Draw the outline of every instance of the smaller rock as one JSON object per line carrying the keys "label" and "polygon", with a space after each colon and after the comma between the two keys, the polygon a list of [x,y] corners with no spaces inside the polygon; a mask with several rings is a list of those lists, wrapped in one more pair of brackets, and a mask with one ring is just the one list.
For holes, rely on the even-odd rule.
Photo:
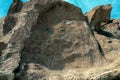
{"label": "smaller rock", "polygon": [[105,27],[104,30],[112,34],[114,36],[112,37],[120,40],[120,19],[116,19],[112,21],[113,22],[104,26]]}
{"label": "smaller rock", "polygon": [[[90,25],[91,28],[92,28],[92,30],[95,30],[95,31],[100,31],[102,28],[101,26],[105,25],[107,23],[110,21],[110,13],[111,13],[111,9],[112,9],[112,7],[111,4],[108,4],[108,5],[101,5],[101,6],[98,6],[96,7],[89,12],[85,14],[86,17],[89,25]],[[102,24],[102,25],[101,24]]]}

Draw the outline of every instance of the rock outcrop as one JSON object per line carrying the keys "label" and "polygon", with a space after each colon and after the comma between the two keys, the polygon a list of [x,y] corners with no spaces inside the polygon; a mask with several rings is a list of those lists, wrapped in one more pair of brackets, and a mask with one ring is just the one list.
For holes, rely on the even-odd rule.
{"label": "rock outcrop", "polygon": [[[120,33],[119,29],[120,21],[118,20],[110,20],[110,10],[106,12],[107,9],[111,9],[110,5],[100,7],[100,10],[103,9],[102,13],[105,13],[105,21],[103,21],[103,17],[99,17],[99,9],[95,17],[95,12],[91,15],[87,15],[90,24],[92,21],[96,24],[91,26],[96,27],[97,24],[101,27],[98,23],[99,22],[98,17],[100,19],[100,23],[107,22],[106,24],[107,25],[101,26],[105,28],[101,30],[101,33],[97,33],[92,30],[80,8],[78,8],[73,5],[68,3],[61,0],[30,0],[30,1],[21,5],[21,9],[17,11],[13,9],[11,13],[1,20],[0,21],[0,80],[113,80],[120,79],[120,58],[119,60],[120,54]],[[88,17],[94,17],[97,22]],[[14,3],[10,6],[14,6]]]}

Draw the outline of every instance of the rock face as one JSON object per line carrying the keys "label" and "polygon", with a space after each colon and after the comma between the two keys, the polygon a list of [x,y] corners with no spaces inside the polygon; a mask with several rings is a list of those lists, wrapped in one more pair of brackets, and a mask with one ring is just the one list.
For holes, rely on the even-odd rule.
{"label": "rock face", "polygon": [[[99,10],[98,11],[95,17],[95,21],[96,20],[100,19],[100,23],[105,22],[112,21],[105,25],[103,30],[99,34],[91,30],[90,26],[85,18],[85,16],[87,15],[90,23],[94,21],[90,18],[92,16],[86,14],[84,16],[80,8],[78,8],[73,5],[63,1],[59,0],[32,0],[18,7],[21,7],[21,9],[16,11],[14,8],[9,11],[7,16],[0,20],[0,80],[113,80],[120,79],[119,74],[120,76],[120,58],[119,60],[120,54],[120,33],[119,28],[120,20],[110,20],[109,15],[110,11],[106,12],[106,9],[111,9],[110,5],[100,7],[100,10],[103,9],[103,13],[105,13],[105,21],[103,21],[103,17],[99,17]],[[94,22],[95,23],[94,27],[98,26],[98,22]],[[14,3],[10,6],[14,6]]]}

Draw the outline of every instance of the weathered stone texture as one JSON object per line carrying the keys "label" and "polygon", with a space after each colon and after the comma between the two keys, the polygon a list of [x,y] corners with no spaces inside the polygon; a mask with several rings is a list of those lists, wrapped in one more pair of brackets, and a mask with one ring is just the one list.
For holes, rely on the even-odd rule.
{"label": "weathered stone texture", "polygon": [[[0,21],[0,80],[103,80],[101,79],[109,80],[113,80],[119,78],[120,71],[119,66],[120,68],[120,53],[119,55],[120,49],[120,41],[119,28],[120,20],[110,20],[110,16],[111,6],[109,5],[96,7],[96,8],[84,15],[88,16],[88,23],[80,8],[78,8],[73,5],[68,3],[61,0],[31,0],[23,5],[19,5],[19,0],[18,4],[14,5],[15,3],[12,4],[9,10],[10,10],[7,16]],[[92,26],[96,28],[97,24],[100,27],[105,27],[99,33],[93,32],[90,27]],[[102,22],[104,22],[107,24],[101,26]],[[16,7],[20,7],[20,9],[16,10]],[[101,54],[103,50],[104,54]],[[103,13],[103,15],[99,14]]]}

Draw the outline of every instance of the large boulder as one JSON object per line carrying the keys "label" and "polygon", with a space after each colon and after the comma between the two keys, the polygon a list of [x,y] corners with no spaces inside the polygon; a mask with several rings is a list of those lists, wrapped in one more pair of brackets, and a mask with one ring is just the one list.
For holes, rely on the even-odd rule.
{"label": "large boulder", "polygon": [[[96,79],[94,80],[104,79],[109,80],[118,78],[119,72],[119,52],[117,57],[111,51],[111,54],[106,53],[107,48],[103,47],[103,43],[100,40],[99,37],[95,37],[97,35],[102,36],[96,33],[95,32],[95,36],[89,27],[85,18],[81,11],[81,9],[73,5],[68,3],[61,0],[30,0],[30,1],[24,4],[21,9],[16,13],[12,13],[5,17],[3,21],[4,23],[0,26],[1,28],[2,37],[0,37],[0,80],[87,80]],[[115,54],[119,51],[119,46],[118,44],[115,48],[116,51]],[[100,54],[103,49],[105,53]],[[109,73],[112,78],[109,78]],[[106,35],[101,35],[104,36],[106,39]],[[119,43],[119,39],[118,42],[116,43]],[[106,76],[102,75],[105,74]],[[114,66],[111,65],[116,65]]]}

